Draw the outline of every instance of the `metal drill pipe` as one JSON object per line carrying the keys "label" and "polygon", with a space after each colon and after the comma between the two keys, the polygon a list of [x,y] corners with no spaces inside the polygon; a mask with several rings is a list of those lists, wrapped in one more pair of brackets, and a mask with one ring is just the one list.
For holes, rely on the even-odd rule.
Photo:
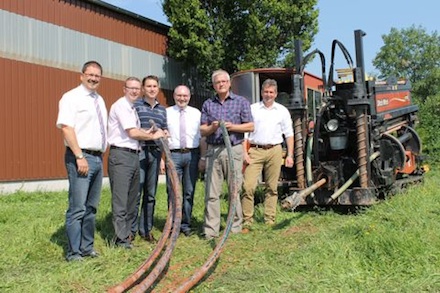
{"label": "metal drill pipe", "polygon": [[295,160],[296,172],[297,182],[298,188],[303,189],[306,187],[305,181],[304,158],[303,144],[302,125],[301,117],[296,117],[294,120],[294,150]]}
{"label": "metal drill pipe", "polygon": [[324,184],[325,184],[326,180],[324,177],[317,182],[310,186],[298,192],[296,192],[289,196],[284,199],[281,203],[281,208],[289,210],[293,210],[300,204],[302,200],[313,192]]}
{"label": "metal drill pipe", "polygon": [[359,175],[360,186],[363,188],[368,188],[368,182],[367,159],[367,119],[366,115],[363,113],[358,116],[356,120],[357,136],[358,160],[358,165],[360,174]]}

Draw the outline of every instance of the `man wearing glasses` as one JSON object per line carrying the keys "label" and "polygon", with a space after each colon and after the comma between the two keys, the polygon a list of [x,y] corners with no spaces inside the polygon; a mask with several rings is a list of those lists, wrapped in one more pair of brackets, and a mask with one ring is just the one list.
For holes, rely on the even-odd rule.
{"label": "man wearing glasses", "polygon": [[109,114],[108,130],[110,147],[109,162],[108,167],[110,184],[112,195],[112,218],[115,234],[114,245],[131,250],[132,244],[131,226],[137,214],[136,206],[139,189],[139,159],[140,145],[139,140],[154,140],[163,137],[163,131],[150,129],[146,130],[140,128],[140,122],[133,103],[139,98],[141,90],[141,83],[139,79],[135,77],[129,77],[125,82],[123,90],[124,96],[117,100],[111,107]]}
{"label": "man wearing glasses", "polygon": [[81,84],[63,95],[59,102],[59,110],[56,125],[61,129],[66,147],[65,160],[69,184],[68,199],[68,208],[66,212],[66,229],[68,241],[66,261],[79,261],[86,257],[97,257],[98,253],[94,250],[94,236],[96,215],[101,193],[103,175],[102,154],[107,148],[107,110],[103,99],[96,91],[100,83],[102,72],[102,66],[97,61],[88,61],[83,65],[80,77]]}

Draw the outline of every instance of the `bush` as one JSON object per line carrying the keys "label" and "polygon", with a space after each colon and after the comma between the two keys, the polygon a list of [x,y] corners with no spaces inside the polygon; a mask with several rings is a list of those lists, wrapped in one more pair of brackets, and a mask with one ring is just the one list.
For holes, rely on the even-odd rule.
{"label": "bush", "polygon": [[417,127],[417,131],[419,134],[423,143],[423,153],[427,156],[427,160],[432,163],[440,163],[440,137],[439,133],[440,125],[440,94],[436,95],[427,97],[423,103],[419,103],[420,108],[419,115],[420,125]]}

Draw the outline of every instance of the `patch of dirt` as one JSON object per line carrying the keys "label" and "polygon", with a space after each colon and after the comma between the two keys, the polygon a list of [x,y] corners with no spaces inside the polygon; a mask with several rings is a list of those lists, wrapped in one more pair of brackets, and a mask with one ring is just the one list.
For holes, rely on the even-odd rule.
{"label": "patch of dirt", "polygon": [[318,232],[318,228],[310,223],[305,223],[297,226],[293,226],[286,230],[283,234],[287,236],[290,235],[298,233],[314,234]]}

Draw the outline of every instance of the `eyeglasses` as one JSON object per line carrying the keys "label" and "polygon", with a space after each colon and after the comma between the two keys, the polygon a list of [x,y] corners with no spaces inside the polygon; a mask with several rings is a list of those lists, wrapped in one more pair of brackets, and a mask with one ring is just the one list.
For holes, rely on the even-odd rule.
{"label": "eyeglasses", "polygon": [[130,87],[124,87],[128,90],[136,91],[140,91],[141,89],[142,88]]}
{"label": "eyeglasses", "polygon": [[84,75],[90,78],[93,77],[97,79],[100,79],[101,77],[101,75],[91,74],[87,73],[83,73]]}
{"label": "eyeglasses", "polygon": [[226,83],[230,82],[228,81],[230,80],[218,80],[213,83],[216,85]]}

